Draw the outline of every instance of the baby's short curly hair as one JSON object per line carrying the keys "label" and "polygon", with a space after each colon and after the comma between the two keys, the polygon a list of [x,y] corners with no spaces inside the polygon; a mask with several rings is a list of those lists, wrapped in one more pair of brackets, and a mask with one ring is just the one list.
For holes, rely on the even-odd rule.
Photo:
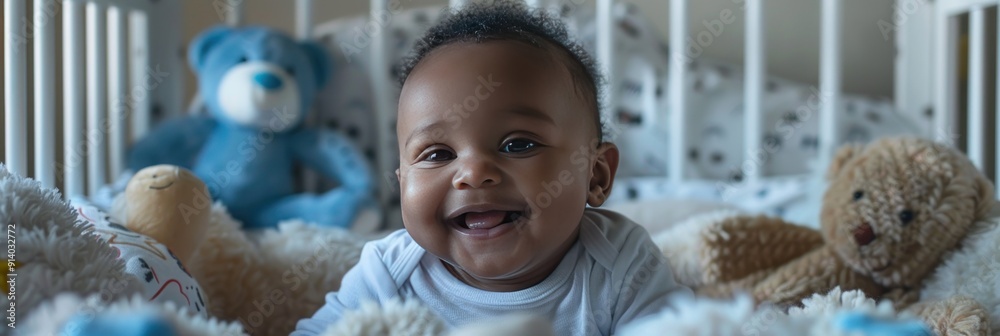
{"label": "baby's short curly hair", "polygon": [[496,0],[483,3],[475,3],[467,5],[456,11],[447,12],[439,22],[428,30],[424,36],[417,42],[410,56],[405,59],[400,70],[399,82],[401,86],[419,62],[435,49],[449,44],[466,42],[479,43],[506,40],[522,42],[532,46],[549,50],[555,54],[560,55],[575,84],[577,93],[591,108],[598,135],[599,143],[604,141],[604,130],[600,109],[601,103],[602,77],[597,69],[596,61],[588,54],[582,46],[570,37],[562,20],[542,10],[531,8],[519,1]]}

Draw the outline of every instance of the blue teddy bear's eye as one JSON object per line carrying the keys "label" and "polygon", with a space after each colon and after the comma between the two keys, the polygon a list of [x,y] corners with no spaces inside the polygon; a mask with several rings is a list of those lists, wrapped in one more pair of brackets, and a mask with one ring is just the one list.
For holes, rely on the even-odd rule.
{"label": "blue teddy bear's eye", "polygon": [[248,61],[248,59],[244,56],[239,59],[237,63],[244,63]]}
{"label": "blue teddy bear's eye", "polygon": [[295,72],[293,68],[294,67],[288,66],[284,68],[288,74],[288,75],[293,76],[295,75]]}

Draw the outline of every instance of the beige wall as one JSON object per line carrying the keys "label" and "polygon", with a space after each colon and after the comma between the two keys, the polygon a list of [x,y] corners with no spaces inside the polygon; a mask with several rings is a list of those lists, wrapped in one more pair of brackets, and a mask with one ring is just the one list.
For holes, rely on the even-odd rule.
{"label": "beige wall", "polygon": [[[892,22],[892,0],[861,1],[844,1],[843,14],[844,18],[842,34],[843,87],[847,92],[879,96],[892,96],[894,43],[890,33],[887,41],[877,25],[880,20]],[[768,52],[767,59],[768,71],[774,75],[811,84],[818,84],[820,0],[767,0],[765,7]],[[222,23],[222,18],[213,4],[244,1],[246,22],[272,26],[291,32],[294,28],[294,0],[184,0],[183,40],[188,42],[200,31],[212,25]],[[702,21],[717,19],[723,10],[728,9],[736,13],[736,21],[725,26],[722,32],[704,51],[704,56],[732,62],[742,62],[744,35],[742,9],[743,0],[690,0],[690,32],[692,36],[706,29]],[[368,0],[315,0],[315,22],[367,14]],[[657,26],[664,36],[668,36],[669,0],[622,0],[636,5]],[[401,0],[405,8],[447,4],[446,0]],[[190,95],[195,89],[193,78],[189,75],[186,89]],[[594,0],[573,0],[584,5],[593,5]]]}

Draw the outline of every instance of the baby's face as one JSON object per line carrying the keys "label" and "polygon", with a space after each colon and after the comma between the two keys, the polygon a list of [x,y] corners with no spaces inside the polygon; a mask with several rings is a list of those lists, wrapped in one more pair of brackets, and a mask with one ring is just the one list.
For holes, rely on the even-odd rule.
{"label": "baby's face", "polygon": [[593,197],[592,180],[598,146],[597,131],[588,106],[575,90],[568,70],[545,51],[516,42],[499,41],[479,44],[454,44],[439,48],[425,58],[408,78],[401,92],[397,130],[400,150],[400,179],[404,225],[418,244],[445,261],[466,280],[470,277],[480,284],[498,284],[494,288],[522,288],[521,282],[547,275],[575,240],[578,226],[587,203],[598,205],[604,200],[602,196]]}

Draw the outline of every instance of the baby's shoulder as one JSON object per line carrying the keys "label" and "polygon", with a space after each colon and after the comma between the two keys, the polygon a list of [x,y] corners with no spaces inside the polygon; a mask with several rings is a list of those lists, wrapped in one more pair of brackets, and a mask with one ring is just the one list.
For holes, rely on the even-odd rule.
{"label": "baby's shoulder", "polygon": [[610,210],[589,208],[585,211],[580,230],[580,240],[589,255],[607,270],[616,273],[624,269],[633,269],[629,265],[652,258],[657,259],[662,255],[645,228],[623,215]]}
{"label": "baby's shoulder", "polygon": [[595,240],[612,246],[619,251],[629,246],[648,246],[653,244],[651,237],[646,229],[626,216],[612,210],[593,208],[589,208],[584,211],[583,223],[581,223],[581,236],[586,240]]}
{"label": "baby's shoulder", "polygon": [[375,260],[385,265],[391,271],[394,269],[407,268],[411,266],[421,258],[426,251],[417,244],[404,228],[393,232],[379,239],[371,241],[365,244],[362,253],[362,259],[368,259],[369,263]]}

